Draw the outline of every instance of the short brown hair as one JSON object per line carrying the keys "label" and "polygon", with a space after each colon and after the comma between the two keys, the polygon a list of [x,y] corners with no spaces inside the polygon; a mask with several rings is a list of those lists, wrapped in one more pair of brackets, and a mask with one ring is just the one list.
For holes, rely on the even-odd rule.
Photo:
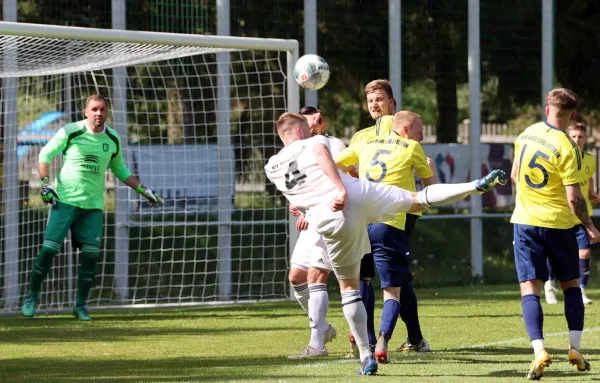
{"label": "short brown hair", "polygon": [[387,94],[388,98],[393,99],[393,91],[391,85],[388,80],[384,79],[379,79],[369,82],[365,87],[365,96],[377,90],[383,90]]}
{"label": "short brown hair", "polygon": [[100,101],[104,102],[105,106],[108,107],[108,104],[104,96],[100,94],[93,94],[86,99],[85,107],[87,108],[87,107],[91,101]]}
{"label": "short brown hair", "polygon": [[405,124],[409,126],[411,126],[416,119],[421,118],[421,116],[414,112],[406,110],[402,110],[404,111],[397,112],[394,116],[392,122],[392,126],[394,127],[400,124]]}
{"label": "short brown hair", "polygon": [[571,111],[576,109],[578,105],[578,97],[576,93],[571,90],[564,88],[556,88],[551,91],[547,94],[545,99],[548,106],[554,106],[560,110]]}
{"label": "short brown hair", "polygon": [[587,136],[587,126],[582,122],[578,122],[574,124],[573,124],[568,127],[568,130],[578,130],[582,132]]}
{"label": "short brown hair", "polygon": [[302,114],[296,113],[287,112],[282,114],[279,118],[277,122],[277,131],[280,132],[284,130],[288,130],[290,128],[294,125],[298,123],[302,124],[303,123],[308,124],[307,120]]}

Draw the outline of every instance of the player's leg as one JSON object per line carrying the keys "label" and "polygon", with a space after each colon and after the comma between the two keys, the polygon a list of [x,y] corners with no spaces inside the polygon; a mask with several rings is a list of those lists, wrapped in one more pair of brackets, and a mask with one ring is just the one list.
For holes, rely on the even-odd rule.
{"label": "player's leg", "polygon": [[375,374],[378,368],[377,363],[369,347],[367,331],[367,317],[365,308],[361,298],[359,289],[360,261],[363,255],[367,253],[370,249],[369,239],[366,230],[366,222],[363,214],[353,208],[353,201],[349,202],[343,211],[332,212],[327,208],[323,209],[316,224],[316,229],[323,237],[333,270],[339,282],[342,299],[342,306],[345,317],[359,349],[361,365],[360,374]]}
{"label": "player's leg", "polygon": [[574,226],[574,230],[576,235],[579,252],[579,276],[583,302],[586,304],[592,303],[592,299],[589,299],[585,291],[589,280],[590,268],[590,261],[592,249],[598,245],[596,244],[590,244],[589,237],[586,229],[582,224]]}
{"label": "player's leg", "polygon": [[578,253],[578,248],[576,236],[574,230],[560,229],[548,229],[547,240],[550,245],[551,252],[550,261],[556,274],[557,279],[561,280],[561,286],[564,296],[564,310],[565,316],[568,326],[570,343],[568,357],[570,363],[574,365],[581,371],[589,370],[590,366],[581,354],[581,338],[584,326],[584,318],[585,310],[580,287],[578,257],[574,256]]}
{"label": "player's leg", "polygon": [[374,259],[380,277],[384,303],[382,313],[378,340],[375,351],[375,355],[378,361],[384,363],[388,363],[388,343],[393,334],[401,308],[400,293],[400,286],[413,280],[409,269],[410,257],[409,252],[408,237],[404,231],[392,226],[383,223],[369,225],[368,232]]}
{"label": "player's leg", "polygon": [[22,307],[22,314],[27,317],[35,316],[36,308],[42,283],[52,267],[53,258],[59,253],[63,242],[68,233],[69,228],[75,217],[77,208],[71,205],[57,202],[50,210],[42,246],[35,260],[31,274],[28,295]]}
{"label": "player's leg", "polygon": [[314,230],[305,230],[300,232],[298,239],[290,260],[290,271],[288,276],[289,282],[293,289],[295,298],[303,310],[308,314],[309,293],[307,280],[310,255],[315,240],[312,236],[318,236]]}
{"label": "player's leg", "polygon": [[589,248],[579,250],[579,264],[580,286],[582,294],[582,297],[584,304],[589,304],[593,302],[586,294],[585,290],[589,281],[590,267],[591,249]]}
{"label": "player's leg", "polygon": [[78,319],[87,321],[91,319],[87,311],[86,306],[87,301],[90,291],[93,286],[96,274],[96,268],[100,255],[100,248],[102,241],[104,218],[103,210],[97,209],[80,209],[80,212],[72,226],[73,241],[77,244],[81,251],[80,258],[80,266],[77,283],[76,304],[73,310],[73,315]]}
{"label": "player's leg", "polygon": [[375,276],[375,265],[372,253],[365,254],[361,260],[360,281],[360,292],[367,314],[367,327],[369,344],[373,349],[377,341],[377,338],[375,334],[374,323],[375,297],[372,280]]}
{"label": "player's leg", "polygon": [[[412,351],[419,352],[426,352],[430,351],[430,346],[423,336],[420,325],[418,310],[418,301],[411,282],[407,282],[402,285],[400,291],[400,317],[405,324],[407,332],[407,339],[400,347],[397,352],[408,352]],[[412,231],[419,216],[412,214],[406,214],[405,230],[409,246]]]}
{"label": "player's leg", "polygon": [[[369,342],[369,346],[373,353],[378,339],[375,337],[374,323],[375,296],[372,284],[372,280],[375,276],[375,266],[372,253],[365,254],[361,260],[360,275],[360,294],[367,313],[367,330]],[[359,357],[359,351],[352,333],[350,333],[349,336],[350,347],[351,353],[345,357]]]}
{"label": "player's leg", "polygon": [[429,185],[419,192],[412,192],[393,186],[364,181],[358,184],[346,185],[350,198],[359,199],[360,208],[368,218],[369,222],[385,222],[390,220],[398,214],[405,212],[419,212],[428,208],[441,206],[461,200],[472,194],[487,192],[498,186],[506,184],[508,178],[502,170],[494,170],[486,176],[476,181],[458,184],[439,184]]}
{"label": "player's leg", "polygon": [[436,184],[427,186],[421,191],[416,194],[415,203],[416,207],[420,205],[424,208],[428,208],[446,205],[463,199],[472,194],[488,192],[498,186],[505,185],[509,179],[503,170],[494,170],[481,179],[467,183],[447,184]]}
{"label": "player's leg", "polygon": [[544,291],[545,299],[548,304],[557,304],[558,301],[556,293],[557,292],[555,284],[555,277],[553,271],[552,266],[548,260],[547,264],[548,272],[548,279],[544,285]]}
{"label": "player's leg", "polygon": [[534,353],[534,359],[531,363],[527,376],[530,379],[539,379],[542,375],[545,367],[549,366],[551,359],[544,347],[543,326],[543,312],[540,299],[542,284],[547,278],[546,253],[541,233],[544,229],[532,226],[515,224],[513,233],[514,237],[514,253],[516,270],[520,286],[522,305],[522,314],[527,332],[530,338]]}

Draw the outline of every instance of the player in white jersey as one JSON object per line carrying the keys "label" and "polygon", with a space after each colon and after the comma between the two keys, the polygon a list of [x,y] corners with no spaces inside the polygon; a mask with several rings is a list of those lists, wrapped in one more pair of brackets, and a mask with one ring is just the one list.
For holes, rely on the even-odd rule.
{"label": "player in white jersey", "polygon": [[[313,225],[309,225],[309,217],[303,217],[300,211],[295,206],[290,205],[290,213],[298,218],[296,226],[300,233],[290,261],[289,281],[293,288],[295,297],[302,308],[308,315],[311,329],[311,337],[308,345],[303,348],[299,354],[289,357],[295,359],[320,357],[327,356],[328,352],[324,345],[334,339],[337,334],[337,330],[326,321],[329,299],[326,285],[328,276],[332,269],[325,247],[320,236],[316,231]],[[307,119],[311,136],[320,135],[328,139],[332,152],[337,154],[346,148],[344,143],[340,140],[325,133],[326,125],[320,110],[311,106],[302,107],[299,113]]]}
{"label": "player in white jersey", "polygon": [[385,222],[401,212],[413,212],[422,211],[429,207],[440,206],[454,202],[475,193],[483,193],[507,182],[507,175],[500,170],[495,170],[482,179],[468,183],[456,184],[431,185],[418,192],[410,192],[393,186],[375,183],[354,178],[339,172],[331,155],[328,139],[319,135],[311,137],[306,119],[301,114],[285,113],[278,120],[277,131],[285,147],[276,155],[271,157],[265,168],[267,176],[285,196],[291,204],[310,217],[309,222],[321,237],[340,287],[343,311],[360,351],[361,368],[358,373],[369,375],[377,372],[378,365],[368,345],[366,322],[366,311],[360,297],[359,286],[360,263],[362,256],[371,250],[366,227],[369,222]]}

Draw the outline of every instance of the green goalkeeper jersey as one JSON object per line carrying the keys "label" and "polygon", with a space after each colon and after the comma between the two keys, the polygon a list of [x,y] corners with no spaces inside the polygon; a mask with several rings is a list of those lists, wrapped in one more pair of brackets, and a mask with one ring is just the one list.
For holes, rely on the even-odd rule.
{"label": "green goalkeeper jersey", "polygon": [[77,122],[68,123],[44,146],[39,155],[39,162],[51,163],[52,158],[61,153],[63,154],[63,163],[57,178],[56,189],[60,202],[86,209],[104,209],[105,172],[109,167],[116,177],[122,182],[131,175],[123,160],[119,135],[112,129],[106,125],[104,131],[100,133],[95,133],[88,130],[86,126],[86,120]]}

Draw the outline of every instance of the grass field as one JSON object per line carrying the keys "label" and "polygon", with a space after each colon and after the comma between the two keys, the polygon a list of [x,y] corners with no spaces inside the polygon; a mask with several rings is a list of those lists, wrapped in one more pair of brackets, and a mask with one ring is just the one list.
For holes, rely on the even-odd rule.
{"label": "grass field", "polygon": [[[338,339],[327,345],[331,356],[317,360],[296,361],[287,359],[287,355],[297,352],[308,342],[307,318],[295,302],[268,303],[231,306],[207,306],[177,309],[91,311],[95,321],[88,323],[76,322],[69,315],[42,314],[32,320],[13,315],[0,316],[0,382],[37,382],[41,383],[76,382],[346,382],[354,381],[401,382],[519,382],[524,381],[532,353],[524,328],[516,285],[418,289],[422,329],[433,350],[426,354],[392,354],[392,364],[380,366],[379,375],[374,377],[355,376],[359,365],[353,360],[343,359],[348,350],[347,328],[337,296],[330,300],[329,321],[338,328]],[[593,367],[591,372],[579,373],[565,361],[568,341],[562,303],[549,307],[544,302],[546,345],[555,363],[545,372],[544,381],[600,381],[600,323],[599,319],[600,289],[591,289],[589,296],[597,302],[586,307],[586,331],[583,340],[584,354]],[[405,338],[404,324],[399,320],[399,326],[390,344],[391,349],[396,349]],[[376,316],[380,313],[381,305],[377,305]]]}

